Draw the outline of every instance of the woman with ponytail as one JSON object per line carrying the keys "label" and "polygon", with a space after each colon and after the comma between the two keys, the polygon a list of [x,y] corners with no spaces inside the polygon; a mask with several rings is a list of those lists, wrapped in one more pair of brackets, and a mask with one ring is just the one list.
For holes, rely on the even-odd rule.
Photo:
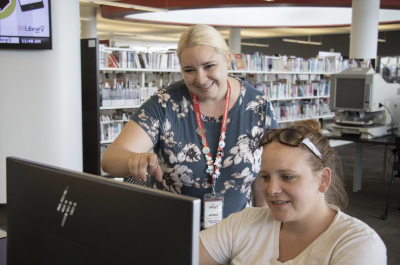
{"label": "woman with ponytail", "polygon": [[386,264],[386,247],[375,231],[363,222],[340,211],[347,205],[347,198],[344,188],[340,161],[336,152],[329,144],[328,139],[322,135],[319,123],[313,120],[297,122],[292,126],[282,129],[268,130],[261,139],[259,145],[263,149],[260,176],[262,180],[262,193],[269,207],[255,208],[248,208],[225,219],[200,234],[200,264],[302,264],[306,265],[315,264],[321,265],[336,264],[367,265]]}

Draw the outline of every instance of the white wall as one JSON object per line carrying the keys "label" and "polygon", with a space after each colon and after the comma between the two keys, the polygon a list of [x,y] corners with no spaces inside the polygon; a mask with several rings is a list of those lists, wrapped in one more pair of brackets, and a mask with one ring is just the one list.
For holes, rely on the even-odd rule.
{"label": "white wall", "polygon": [[81,83],[80,60],[79,0],[52,0],[52,19],[53,49],[44,51],[26,50],[0,50],[0,203],[6,203],[6,156],[14,156],[74,170],[82,171]]}

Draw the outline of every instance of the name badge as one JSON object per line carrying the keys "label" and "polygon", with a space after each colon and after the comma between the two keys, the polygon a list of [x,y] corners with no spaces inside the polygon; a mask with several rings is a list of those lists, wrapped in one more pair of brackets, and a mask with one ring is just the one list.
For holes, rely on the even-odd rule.
{"label": "name badge", "polygon": [[224,197],[221,193],[217,192],[214,196],[210,193],[204,195],[204,200],[203,198],[204,206],[204,228],[206,229],[212,226],[222,220],[223,216],[223,207]]}

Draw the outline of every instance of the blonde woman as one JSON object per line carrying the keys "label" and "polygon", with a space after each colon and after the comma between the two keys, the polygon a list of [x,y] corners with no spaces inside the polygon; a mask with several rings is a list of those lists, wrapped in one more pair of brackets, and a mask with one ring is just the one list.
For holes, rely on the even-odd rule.
{"label": "blonde woman", "polygon": [[258,143],[262,135],[268,130],[277,126],[271,105],[266,96],[247,83],[227,74],[231,64],[231,55],[225,41],[218,31],[212,27],[204,25],[196,25],[191,27],[182,34],[178,46],[177,53],[180,63],[183,80],[159,91],[138,109],[116,140],[106,150],[102,159],[102,169],[115,177],[126,177],[130,175],[137,180],[145,180],[148,172],[147,185],[153,188],[196,197],[203,199],[204,195],[214,192],[224,195],[223,218],[241,210],[251,204],[251,190],[255,206],[265,206],[266,204],[261,193],[261,178],[257,177],[260,169],[261,152]]}

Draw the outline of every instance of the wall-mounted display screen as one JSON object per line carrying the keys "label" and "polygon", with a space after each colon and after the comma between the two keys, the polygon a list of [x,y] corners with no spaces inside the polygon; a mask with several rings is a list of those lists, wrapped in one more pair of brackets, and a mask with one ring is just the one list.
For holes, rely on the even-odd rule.
{"label": "wall-mounted display screen", "polygon": [[0,0],[0,48],[13,49],[52,49],[51,26],[51,15],[50,0]]}

